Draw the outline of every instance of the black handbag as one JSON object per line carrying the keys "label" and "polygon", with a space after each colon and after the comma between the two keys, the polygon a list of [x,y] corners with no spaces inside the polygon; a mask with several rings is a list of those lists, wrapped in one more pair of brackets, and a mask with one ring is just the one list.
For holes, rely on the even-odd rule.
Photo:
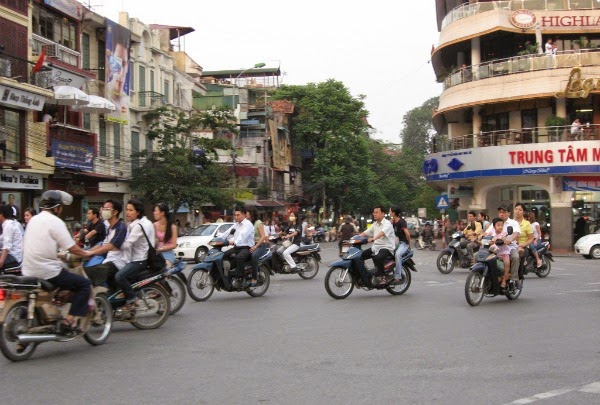
{"label": "black handbag", "polygon": [[166,266],[166,261],[163,255],[154,248],[151,243],[141,223],[140,226],[149,246],[148,250],[147,265],[149,269],[153,272],[158,272],[163,270]]}

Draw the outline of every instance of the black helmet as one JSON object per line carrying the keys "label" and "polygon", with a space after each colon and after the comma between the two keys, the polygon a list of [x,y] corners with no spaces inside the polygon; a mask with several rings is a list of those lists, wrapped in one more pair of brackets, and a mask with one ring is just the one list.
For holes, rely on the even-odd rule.
{"label": "black helmet", "polygon": [[42,194],[40,204],[40,208],[47,209],[55,208],[60,205],[69,205],[73,202],[73,197],[69,194],[63,191],[57,190],[47,190]]}

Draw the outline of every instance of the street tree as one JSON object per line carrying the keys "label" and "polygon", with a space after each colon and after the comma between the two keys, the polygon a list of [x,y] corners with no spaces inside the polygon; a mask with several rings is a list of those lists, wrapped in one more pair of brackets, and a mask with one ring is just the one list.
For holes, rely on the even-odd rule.
{"label": "street tree", "polygon": [[439,103],[439,97],[433,97],[424,102],[421,106],[415,108],[409,111],[404,115],[402,123],[403,127],[400,136],[403,150],[408,150],[422,158],[431,151],[432,140],[436,132],[433,123],[432,116],[434,109],[436,109]]}
{"label": "street tree", "polygon": [[205,137],[196,135],[199,131],[203,133],[212,132],[215,136],[219,131],[233,133],[237,131],[231,111],[226,108],[219,108],[190,114],[165,107],[161,107],[144,115],[149,122],[147,137],[155,143],[156,147],[151,150],[146,149],[137,154],[140,163],[133,169],[132,189],[154,203],[159,201],[165,202],[175,209],[185,203],[190,209],[199,208],[203,204],[208,203],[223,206],[231,204],[231,194],[225,190],[223,183],[227,183],[230,176],[225,168],[217,163],[217,149],[231,149],[230,143],[222,139]]}

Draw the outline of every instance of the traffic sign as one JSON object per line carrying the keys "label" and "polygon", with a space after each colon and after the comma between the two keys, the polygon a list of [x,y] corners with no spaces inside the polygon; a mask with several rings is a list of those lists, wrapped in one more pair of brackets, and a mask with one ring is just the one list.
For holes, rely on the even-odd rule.
{"label": "traffic sign", "polygon": [[444,209],[449,208],[449,203],[448,196],[444,195],[439,195],[441,196],[436,197],[436,207],[439,209]]}

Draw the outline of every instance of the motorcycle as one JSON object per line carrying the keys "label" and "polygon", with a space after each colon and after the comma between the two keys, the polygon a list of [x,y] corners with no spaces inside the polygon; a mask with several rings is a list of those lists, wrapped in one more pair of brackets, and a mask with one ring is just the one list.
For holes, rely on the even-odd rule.
{"label": "motorcycle", "polygon": [[436,242],[432,239],[425,241],[420,233],[419,236],[415,241],[415,247],[419,250],[427,249],[428,248],[431,250],[435,250],[436,246]]}
{"label": "motorcycle", "polygon": [[438,256],[436,263],[438,270],[443,274],[448,274],[452,272],[455,266],[459,266],[462,268],[470,268],[471,264],[471,256],[466,247],[462,248],[461,245],[461,240],[464,236],[463,232],[458,231],[452,234],[452,239],[447,248],[443,249]]}
{"label": "motorcycle", "polygon": [[[300,245],[299,249],[291,255],[296,265],[297,271],[293,272],[285,259],[277,251],[281,245],[277,244],[279,237],[270,237],[270,244],[269,249],[272,253],[272,260],[269,267],[272,271],[272,273],[285,274],[296,274],[306,280],[314,278],[317,274],[319,270],[319,264],[321,261],[320,251],[321,251],[320,245],[316,243],[304,245]],[[284,246],[289,246],[290,241],[284,241]]]}
{"label": "motorcycle", "polygon": [[[12,361],[20,361],[28,359],[32,355],[38,344],[51,341],[66,342],[81,336],[89,343],[95,346],[104,344],[110,335],[113,323],[111,306],[106,297],[106,288],[99,285],[93,285],[93,291],[95,307],[89,309],[85,317],[78,318],[77,328],[65,327],[62,322],[69,311],[71,305],[68,301],[70,292],[56,287],[49,282],[40,278],[14,275],[1,275],[0,280],[0,349],[5,357]],[[69,255],[63,255],[71,271],[87,277],[79,260]]]}
{"label": "motorcycle", "polygon": [[[330,268],[325,277],[325,288],[327,292],[332,298],[339,299],[343,299],[349,296],[355,287],[367,290],[375,289],[380,290],[384,289],[389,293],[393,295],[400,295],[404,293],[409,289],[411,282],[411,271],[416,272],[415,264],[412,258],[413,254],[413,250],[407,250],[403,257],[402,281],[399,283],[393,283],[393,275],[395,267],[395,261],[393,256],[388,257],[384,263],[384,275],[378,274],[377,269],[366,267],[364,262],[361,260],[362,246],[368,244],[368,238],[357,235],[348,240],[343,241],[342,259],[333,263]],[[382,284],[382,277],[386,277],[386,282]]]}
{"label": "motorcycle", "polygon": [[321,243],[325,241],[325,234],[324,230],[317,230],[313,236],[313,239],[314,243]]}
{"label": "motorcycle", "polygon": [[271,262],[272,252],[269,248],[259,259],[259,271],[256,286],[252,286],[250,282],[252,278],[252,268],[250,262],[247,263],[242,274],[238,274],[235,264],[235,255],[230,256],[230,262],[223,259],[224,254],[223,247],[228,246],[228,242],[226,238],[222,237],[215,237],[209,243],[211,249],[202,262],[195,265],[188,276],[187,285],[187,290],[191,298],[199,302],[207,300],[213,293],[215,288],[220,291],[235,292],[244,292],[253,297],[259,297],[265,294],[268,289],[270,282],[270,272],[267,263]]}
{"label": "motorcycle", "polygon": [[113,320],[118,321],[128,322],[138,329],[156,329],[163,325],[166,321],[170,313],[170,296],[171,292],[170,287],[165,280],[167,276],[161,271],[157,273],[147,269],[137,274],[133,279],[131,286],[136,294],[138,301],[135,306],[128,309],[124,307],[126,303],[125,295],[122,290],[114,291],[108,293],[108,300],[113,310]]}
{"label": "motorcycle", "polygon": [[[493,297],[499,295],[504,295],[510,300],[515,300],[521,295],[521,289],[517,287],[512,279],[508,281],[506,289],[502,289],[500,279],[504,274],[503,262],[497,258],[497,255],[490,250],[492,236],[485,236],[482,240],[482,245],[477,253],[476,258],[477,262],[471,268],[465,284],[465,297],[470,306],[476,306],[480,304],[484,296]],[[496,241],[496,245],[501,246],[504,241]],[[509,226],[508,235],[512,234],[512,230]],[[519,277],[523,284],[522,275],[519,271]]]}
{"label": "motorcycle", "polygon": [[170,290],[169,292],[170,300],[170,310],[169,315],[172,315],[178,312],[184,305],[187,297],[187,279],[183,271],[186,267],[186,263],[183,259],[183,253],[180,253],[181,256],[176,259],[172,268],[166,268],[163,274],[165,277],[165,281],[168,285]]}
{"label": "motorcycle", "polygon": [[19,264],[9,267],[2,269],[0,269],[0,275],[21,275],[21,265],[19,262]]}
{"label": "motorcycle", "polygon": [[551,262],[554,261],[552,253],[549,252],[550,244],[549,242],[542,242],[542,247],[538,249],[538,254],[542,262],[542,266],[539,268],[536,267],[536,260],[533,254],[530,249],[526,249],[528,253],[526,257],[521,258],[520,263],[521,272],[525,275],[531,273],[535,273],[538,277],[543,278],[547,277],[551,270]]}

